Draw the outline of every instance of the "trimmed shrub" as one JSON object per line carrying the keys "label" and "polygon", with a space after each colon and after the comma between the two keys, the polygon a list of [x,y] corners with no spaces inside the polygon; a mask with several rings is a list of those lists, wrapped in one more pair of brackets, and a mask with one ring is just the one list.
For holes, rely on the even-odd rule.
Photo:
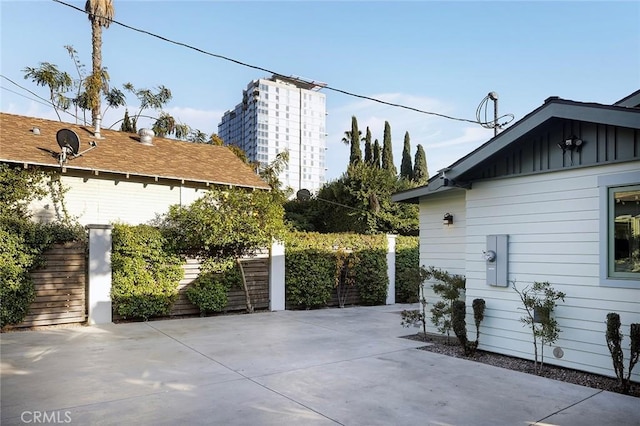
{"label": "trimmed shrub", "polygon": [[337,265],[339,255],[335,253],[341,251],[352,253],[353,263],[350,268],[356,279],[356,285],[361,303],[368,304],[379,304],[385,302],[388,283],[386,257],[386,237],[382,235],[327,234],[292,232],[287,235],[285,243],[286,249],[285,261],[286,269],[286,294],[288,306],[292,308],[315,308],[325,306],[330,302],[336,283],[340,282],[338,274],[343,270]]}
{"label": "trimmed shrub", "polygon": [[328,252],[315,249],[290,249],[288,245],[285,260],[286,301],[294,308],[316,308],[326,306],[330,300],[335,281],[334,277],[335,271],[335,258]]}
{"label": "trimmed shrub", "polygon": [[628,394],[631,388],[631,373],[640,357],[640,324],[630,324],[630,357],[626,378],[624,372],[624,356],[621,344],[623,336],[620,330],[621,323],[619,314],[611,312],[607,314],[606,319],[607,328],[606,333],[606,339],[609,350],[611,354],[615,374],[618,379],[619,385],[623,393]]}
{"label": "trimmed shrub", "polygon": [[396,240],[396,252],[395,281],[396,303],[414,303],[419,301],[420,288],[421,282],[420,278],[419,251],[418,237],[398,236]]}
{"label": "trimmed shrub", "polygon": [[177,256],[164,250],[166,243],[159,230],[147,225],[130,226],[122,224],[115,224],[113,231],[113,251],[112,255],[113,283],[111,293],[115,311],[124,318],[141,318],[146,320],[153,316],[168,315],[177,295],[177,287],[184,274],[181,264],[182,260]]}
{"label": "trimmed shrub", "polygon": [[386,249],[370,249],[358,252],[359,261],[355,266],[356,283],[358,290],[361,303],[365,305],[377,305],[384,304],[386,300],[388,285],[386,254]]}

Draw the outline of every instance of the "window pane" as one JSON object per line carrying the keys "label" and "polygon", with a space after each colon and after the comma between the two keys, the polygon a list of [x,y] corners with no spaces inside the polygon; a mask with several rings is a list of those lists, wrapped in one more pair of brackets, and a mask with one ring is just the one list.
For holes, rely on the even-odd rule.
{"label": "window pane", "polygon": [[616,276],[637,278],[640,274],[640,186],[617,188],[613,190],[613,269],[612,271]]}

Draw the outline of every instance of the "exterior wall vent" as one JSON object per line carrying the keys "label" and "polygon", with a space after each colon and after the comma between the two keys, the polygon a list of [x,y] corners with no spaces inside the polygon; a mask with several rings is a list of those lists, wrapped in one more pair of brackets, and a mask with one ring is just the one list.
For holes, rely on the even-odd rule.
{"label": "exterior wall vent", "polygon": [[138,131],[138,135],[140,136],[140,143],[144,144],[145,145],[153,145],[153,138],[155,134],[152,129],[143,128]]}

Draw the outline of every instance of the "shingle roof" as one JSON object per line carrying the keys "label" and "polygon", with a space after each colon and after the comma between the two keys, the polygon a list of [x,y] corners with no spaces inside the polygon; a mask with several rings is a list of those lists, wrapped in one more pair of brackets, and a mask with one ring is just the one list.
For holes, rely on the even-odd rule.
{"label": "shingle roof", "polygon": [[[244,163],[226,147],[192,143],[163,138],[154,137],[152,145],[145,145],[139,142],[139,137],[135,134],[103,129],[101,133],[102,139],[95,139],[92,127],[4,113],[0,113],[0,162],[24,163],[48,167],[59,167],[57,155],[61,150],[56,141],[56,133],[63,128],[72,129],[80,138],[80,152],[90,148],[89,142],[93,141],[97,142],[97,147],[82,156],[68,160],[65,165],[68,174],[74,169],[139,176],[156,177],[160,179],[171,179],[205,183],[269,189],[268,185],[254,173],[252,169]],[[33,133],[32,128],[39,128],[40,136]]]}

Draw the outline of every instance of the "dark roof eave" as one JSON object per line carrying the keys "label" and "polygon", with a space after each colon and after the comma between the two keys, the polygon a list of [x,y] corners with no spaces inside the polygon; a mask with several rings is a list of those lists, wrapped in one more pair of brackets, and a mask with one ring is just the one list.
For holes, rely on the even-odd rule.
{"label": "dark roof eave", "polygon": [[[63,167],[67,170],[75,170],[89,172],[107,173],[110,174],[126,176],[132,176],[155,179],[163,179],[183,182],[189,182],[207,185],[232,186],[245,188],[271,190],[270,186],[266,185],[262,186],[254,186],[252,185],[227,182],[181,178],[173,176],[157,175],[151,175],[139,173],[127,172],[111,170],[79,167],[69,166],[67,165]],[[24,161],[5,159],[0,159],[0,163],[12,163],[16,164],[43,167],[54,169],[62,168],[58,165],[53,165],[49,163],[41,163],[30,161]]]}
{"label": "dark roof eave", "polygon": [[556,99],[549,101],[523,118],[520,122],[504,131],[453,164],[447,172],[447,176],[453,179],[468,171],[473,167],[500,151],[516,140],[548,120],[552,118],[561,118],[633,128],[638,128],[640,110],[597,104],[592,104]]}

